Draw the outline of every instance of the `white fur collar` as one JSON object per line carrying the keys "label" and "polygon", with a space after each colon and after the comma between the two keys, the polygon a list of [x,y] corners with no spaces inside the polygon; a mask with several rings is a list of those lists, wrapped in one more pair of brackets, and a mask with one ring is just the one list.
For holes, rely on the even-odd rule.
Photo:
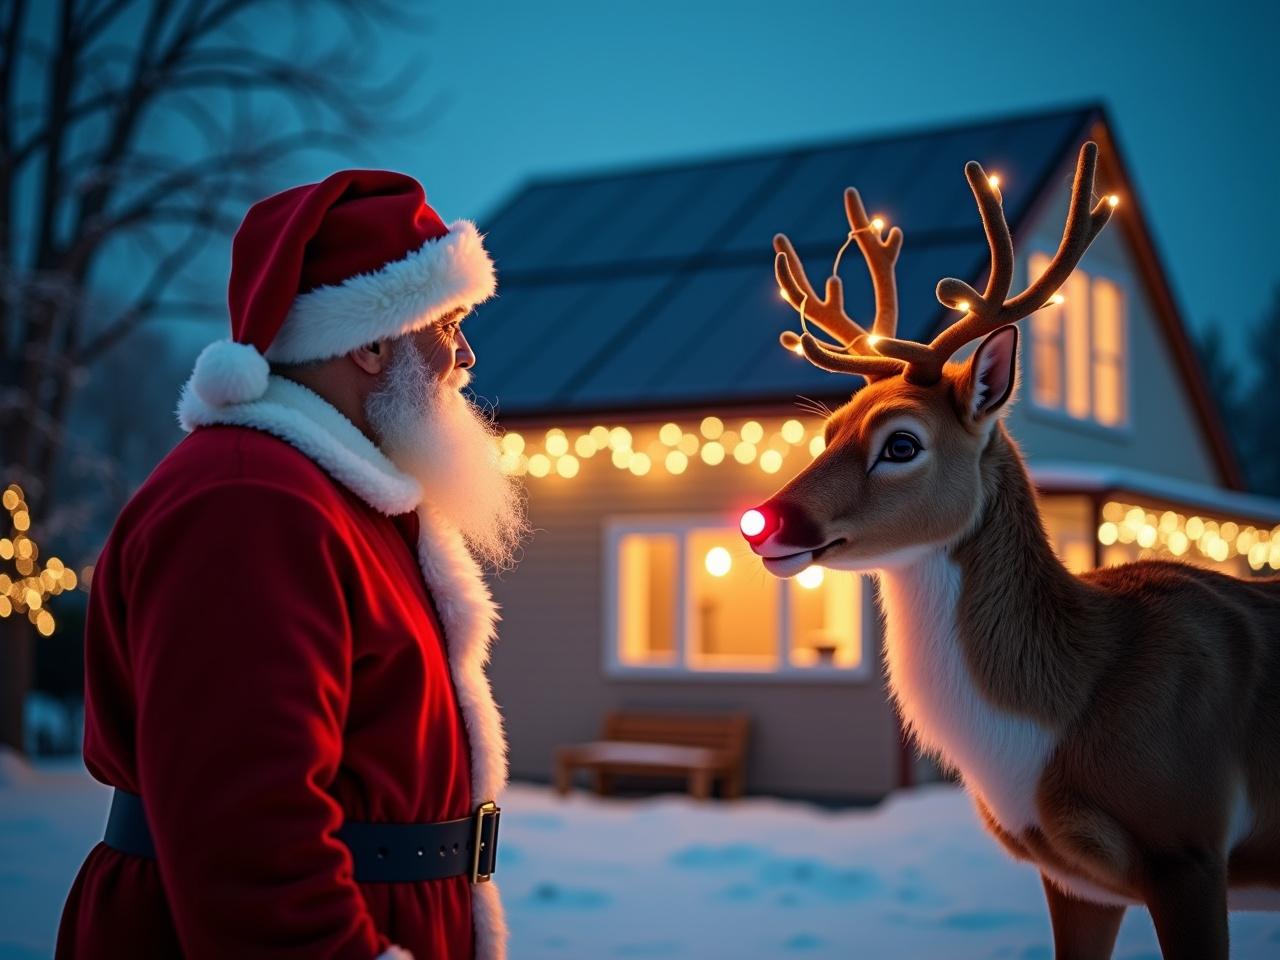
{"label": "white fur collar", "polygon": [[345,416],[317,394],[292,380],[274,375],[269,378],[266,392],[261,398],[247,403],[216,406],[206,404],[188,384],[184,389],[178,406],[178,418],[183,429],[189,432],[200,426],[220,424],[249,427],[270,433],[297,448],[372,507],[389,516],[405,513],[416,508],[423,498],[418,482],[397,469],[381,450]]}
{"label": "white fur collar", "polygon": [[[214,407],[203,402],[189,386],[184,391],[177,411],[184,430],[215,424],[244,426],[268,432],[293,445],[372,507],[389,516],[416,510],[420,521],[418,561],[442,624],[454,686],[468,734],[472,772],[472,796],[477,802],[498,798],[508,779],[507,754],[502,720],[485,673],[499,616],[480,569],[456,527],[424,501],[417,481],[398,470],[379,448],[335,408],[312,391],[286,378],[271,376],[264,396],[248,403]],[[477,960],[501,960],[506,954],[507,932],[498,890],[492,882],[474,886],[472,907]]]}
{"label": "white fur collar", "polygon": [[1056,740],[1055,734],[1032,720],[995,707],[975,683],[960,644],[958,612],[962,581],[960,568],[940,547],[899,566],[880,570],[879,583],[886,624],[884,653],[892,695],[921,746],[959,770],[969,790],[981,797],[1001,825],[1015,835],[1040,821],[1035,799],[1039,780]]}

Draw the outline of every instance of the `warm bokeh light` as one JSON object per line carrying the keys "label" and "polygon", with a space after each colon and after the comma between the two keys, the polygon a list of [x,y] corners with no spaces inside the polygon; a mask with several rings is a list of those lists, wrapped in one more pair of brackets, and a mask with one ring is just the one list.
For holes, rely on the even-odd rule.
{"label": "warm bokeh light", "polygon": [[880,232],[884,229],[886,222],[884,218],[880,216],[874,216],[871,221],[871,225],[875,231]]}
{"label": "warm bokeh light", "polygon": [[569,444],[567,437],[563,430],[554,428],[546,432],[544,447],[548,455],[554,457],[558,457],[563,455],[568,452]]}
{"label": "warm bokeh light", "polygon": [[796,582],[802,587],[806,589],[815,589],[821,586],[825,578],[824,570],[821,566],[811,565],[796,575]]}
{"label": "warm bokeh light", "polygon": [[1097,541],[1108,548],[1114,544],[1133,545],[1151,555],[1167,554],[1177,558],[1200,559],[1222,564],[1235,557],[1245,560],[1253,571],[1259,571],[1268,566],[1273,570],[1280,570],[1280,525],[1263,528],[1232,520],[1217,520],[1196,515],[1188,517],[1168,509],[1158,513],[1138,505],[1109,501],[1102,506],[1103,521],[1096,531]]}
{"label": "warm bokeh light", "polygon": [[[716,467],[727,462],[748,466],[758,464],[765,474],[783,473],[793,449],[802,448],[815,458],[825,447],[822,438],[824,423],[820,418],[789,417],[783,420],[746,419],[731,424],[716,416],[706,416],[694,425],[671,421],[627,427],[598,424],[591,427],[553,427],[524,434],[514,431],[495,440],[500,469],[508,476],[549,477],[575,477],[587,470],[587,461],[602,451],[608,451],[608,460],[616,469],[629,471],[638,476],[680,474],[698,467]],[[21,534],[12,539],[0,539],[0,559],[22,555]]]}
{"label": "warm bokeh light", "polygon": [[723,547],[718,546],[708,550],[704,561],[707,572],[716,577],[722,577],[728,574],[732,567],[732,558],[728,550]]}
{"label": "warm bokeh light", "polygon": [[50,599],[83,584],[86,590],[91,568],[87,568],[83,581],[56,556],[51,556],[41,564],[41,551],[30,535],[31,517],[22,488],[12,483],[0,495],[0,503],[9,514],[10,528],[8,536],[0,537],[0,560],[12,561],[15,575],[0,572],[0,619],[23,614],[40,635],[47,637],[54,635],[57,625],[49,606]]}

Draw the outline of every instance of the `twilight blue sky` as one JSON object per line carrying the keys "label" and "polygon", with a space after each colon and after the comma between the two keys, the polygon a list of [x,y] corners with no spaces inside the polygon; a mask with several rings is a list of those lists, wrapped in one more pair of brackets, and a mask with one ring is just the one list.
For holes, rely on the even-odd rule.
{"label": "twilight blue sky", "polygon": [[[387,61],[420,56],[424,71],[409,101],[444,94],[448,104],[420,138],[369,145],[378,163],[417,175],[445,217],[482,216],[532,174],[596,169],[839,137],[1094,99],[1107,103],[1177,294],[1193,327],[1213,321],[1236,346],[1241,326],[1255,322],[1280,276],[1269,227],[1280,218],[1280,191],[1272,184],[1280,165],[1280,61],[1273,46],[1280,31],[1280,4],[1109,2],[842,3],[819,0],[709,2],[705,0],[486,2],[438,5],[429,36],[387,36]],[[299,179],[325,173],[330,160],[299,171]]]}

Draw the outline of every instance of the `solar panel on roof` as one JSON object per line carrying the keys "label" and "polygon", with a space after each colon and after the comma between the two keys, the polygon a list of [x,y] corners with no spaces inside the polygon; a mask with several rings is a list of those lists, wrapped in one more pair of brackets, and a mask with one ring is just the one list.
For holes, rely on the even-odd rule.
{"label": "solar panel on roof", "polygon": [[[785,402],[799,392],[829,396],[853,385],[787,355],[776,345],[779,330],[797,325],[794,313],[776,297],[770,240],[781,229],[791,235],[818,284],[846,232],[840,193],[850,183],[859,186],[870,209],[903,226],[907,235],[898,269],[902,336],[927,339],[943,314],[932,293],[938,279],[949,274],[976,281],[986,265],[985,239],[961,170],[966,159],[978,159],[1002,174],[1006,209],[1014,225],[1060,168],[1096,111],[1082,109],[820,147],[532,185],[495,214],[487,242],[499,266],[500,296],[467,328],[478,352],[477,389],[498,401],[503,414],[774,400]],[[865,270],[855,250],[845,255],[844,269],[850,313],[870,321],[871,297]]]}

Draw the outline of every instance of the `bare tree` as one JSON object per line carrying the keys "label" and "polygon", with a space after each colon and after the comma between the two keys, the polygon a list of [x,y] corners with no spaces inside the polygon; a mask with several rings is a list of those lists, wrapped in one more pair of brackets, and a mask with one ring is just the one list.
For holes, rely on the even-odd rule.
{"label": "bare tree", "polygon": [[[394,75],[377,75],[368,64],[385,62],[375,47],[388,28],[421,32],[427,24],[398,0],[63,0],[48,4],[0,0],[0,479],[21,484],[36,522],[60,509],[53,480],[60,460],[78,445],[66,430],[70,404],[87,371],[140,327],[154,321],[221,316],[220,291],[191,294],[186,270],[213,238],[227,238],[248,202],[264,194],[271,172],[304,151],[323,150],[358,156],[370,137],[420,130],[431,104],[400,112],[407,78],[422,73],[417,57]],[[0,620],[0,742],[22,749],[22,707],[30,676],[32,631],[23,617]],[[104,277],[128,246],[147,267],[136,275]],[[114,300],[119,308],[104,315],[100,305]]]}

